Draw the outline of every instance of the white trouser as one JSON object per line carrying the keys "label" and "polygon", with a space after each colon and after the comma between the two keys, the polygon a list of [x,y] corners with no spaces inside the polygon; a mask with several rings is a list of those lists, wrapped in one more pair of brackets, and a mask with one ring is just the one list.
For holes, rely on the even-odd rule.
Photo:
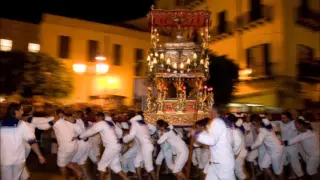
{"label": "white trouser", "polygon": [[[23,180],[27,180],[30,176],[29,172],[25,163],[20,179]],[[30,145],[26,143],[26,149],[25,154],[26,152],[26,158],[28,157],[31,151],[31,147]]]}
{"label": "white trouser", "polygon": [[59,146],[57,156],[57,163],[58,167],[65,167],[70,163],[72,162],[73,158],[77,151],[77,144],[75,143],[70,144],[61,146]]}
{"label": "white trouser", "polygon": [[145,168],[148,173],[154,170],[153,163],[153,156],[152,158],[153,153],[153,149],[154,149],[153,145],[145,145],[143,146],[139,146],[138,152],[134,162],[134,164],[136,168],[141,167],[142,163],[143,163]]}
{"label": "white trouser", "polygon": [[208,168],[207,177],[206,175],[206,180],[236,180],[234,173],[234,164],[217,164],[211,163]]}
{"label": "white trouser", "polygon": [[201,158],[201,148],[197,147],[198,148],[194,148],[192,154],[192,163],[194,166],[198,166],[200,164]]}
{"label": "white trouser", "polygon": [[101,155],[100,150],[101,141],[100,136],[99,134],[96,135],[89,138],[89,143],[91,147],[90,147],[89,151],[89,155],[88,155],[91,161],[96,164],[99,160],[99,156]]}
{"label": "white trouser", "polygon": [[72,160],[73,163],[77,163],[79,165],[84,165],[88,157],[90,149],[90,145],[89,142],[86,142],[82,140],[80,140],[77,142],[78,146],[77,151]]}
{"label": "white trouser", "polygon": [[247,175],[246,175],[244,163],[246,158],[246,156],[238,156],[235,161],[235,175],[236,175],[238,179],[242,180],[246,179]]}
{"label": "white trouser", "polygon": [[161,149],[156,159],[156,165],[162,165],[163,159],[165,159],[166,164],[169,169],[172,170],[173,166],[173,158],[172,151],[170,149],[166,149],[166,150]]}
{"label": "white trouser", "polygon": [[119,145],[112,147],[106,147],[100,160],[98,164],[98,170],[104,172],[105,172],[107,167],[110,167],[114,173],[115,172],[116,174],[119,173],[121,170],[120,158],[121,146]]}
{"label": "white trouser", "polygon": [[131,172],[135,172],[135,170],[133,162],[135,157],[136,157],[137,153],[137,147],[135,146],[136,147],[132,147],[126,152],[122,155],[121,160],[122,169],[126,174],[129,170]]}
{"label": "white trouser", "polygon": [[24,167],[24,163],[16,165],[1,165],[1,180],[19,180],[22,173]]}
{"label": "white trouser", "polygon": [[306,170],[308,175],[311,176],[317,174],[319,166],[319,162],[320,158],[319,156],[314,156],[316,157],[307,157],[306,166]]}
{"label": "white trouser", "polygon": [[292,168],[294,172],[298,177],[302,177],[304,174],[302,169],[301,166],[299,159],[298,152],[298,147],[297,145],[293,145],[291,146],[286,146],[285,149],[285,160],[284,165],[288,165],[286,164],[290,163]]}
{"label": "white trouser", "polygon": [[267,152],[266,152],[262,161],[260,166],[260,162],[259,163],[260,167],[263,169],[265,168],[269,168],[271,164],[273,170],[276,175],[280,175],[282,173],[283,169],[283,162],[284,156],[283,152],[273,152],[271,155]]}
{"label": "white trouser", "polygon": [[178,152],[176,159],[175,159],[172,171],[174,174],[182,171],[182,170],[186,163],[187,163],[189,154],[188,149],[189,148],[185,147],[181,149],[180,152]]}
{"label": "white trouser", "polygon": [[203,149],[203,151],[201,155],[201,161],[200,159],[199,169],[204,169],[208,163],[211,156],[210,154],[210,150],[208,149]]}

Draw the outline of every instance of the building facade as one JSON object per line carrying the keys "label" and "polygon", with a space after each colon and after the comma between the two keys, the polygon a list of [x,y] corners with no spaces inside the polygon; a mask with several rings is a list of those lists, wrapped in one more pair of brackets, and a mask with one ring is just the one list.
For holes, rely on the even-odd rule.
{"label": "building facade", "polygon": [[1,18],[0,19],[0,50],[3,51],[11,51],[36,52],[40,51],[39,38],[39,26],[36,24],[29,23],[18,21]]}
{"label": "building facade", "polygon": [[[302,107],[305,99],[309,99],[313,101],[320,101],[320,86],[319,82],[320,74],[320,24],[319,20],[320,10],[320,1],[316,0],[226,0],[222,1],[218,0],[160,0],[156,4],[157,8],[164,9],[184,8],[195,9],[208,9],[212,14],[212,24],[210,32],[211,38],[210,48],[218,55],[225,55],[236,62],[242,70],[240,76],[249,71],[249,76],[244,77],[237,88],[236,97],[233,103],[240,103],[261,104],[266,106],[287,108],[296,107]],[[309,66],[312,73],[306,72]]]}
{"label": "building facade", "polygon": [[[70,97],[66,99],[64,103],[87,102],[90,98],[109,95],[125,96],[124,104],[128,105],[132,105],[134,97],[134,92],[135,84],[139,83],[139,78],[144,77],[146,71],[144,62],[149,46],[149,34],[147,33],[114,26],[96,23],[77,19],[45,14],[40,24],[41,51],[49,55],[60,59],[65,62],[68,67],[72,69],[75,63],[87,64],[87,72],[78,74],[74,72],[74,90]],[[103,75],[98,75],[95,71],[96,57],[101,55],[106,57],[106,62],[109,66],[108,72]]]}
{"label": "building facade", "polygon": [[[73,74],[73,90],[69,97],[59,100],[62,104],[85,103],[90,102],[103,105],[111,95],[123,100],[124,105],[132,105],[135,98],[140,98],[143,94],[146,71],[145,57],[149,50],[150,34],[145,32],[130,29],[116,26],[108,25],[64,17],[48,14],[43,14],[41,24],[34,24],[4,19],[0,19],[0,29],[1,51],[8,51],[41,52],[63,61]],[[108,65],[108,71],[103,73],[97,73],[97,64],[100,62],[95,59],[99,56],[107,58],[102,62]],[[74,64],[86,65],[86,71],[81,73],[76,73],[74,70]],[[37,45],[38,50],[30,49],[30,44]]]}

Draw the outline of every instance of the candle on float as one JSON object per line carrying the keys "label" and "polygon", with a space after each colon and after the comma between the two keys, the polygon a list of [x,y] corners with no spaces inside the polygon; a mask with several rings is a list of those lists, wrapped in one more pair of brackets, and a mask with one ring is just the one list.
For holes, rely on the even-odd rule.
{"label": "candle on float", "polygon": [[195,52],[193,55],[193,59],[197,59],[197,54]]}
{"label": "candle on float", "polygon": [[180,69],[184,69],[184,64],[182,62],[180,65]]}
{"label": "candle on float", "polygon": [[164,54],[162,52],[160,55],[160,59],[164,59]]}
{"label": "candle on float", "polygon": [[156,64],[157,63],[157,59],[155,58],[153,58],[153,63]]}
{"label": "candle on float", "polygon": [[169,65],[171,62],[170,58],[167,58],[166,63]]}
{"label": "candle on float", "polygon": [[200,64],[204,64],[204,60],[202,58],[200,61]]}
{"label": "candle on float", "polygon": [[174,69],[177,69],[177,63],[174,63],[173,66]]}
{"label": "candle on float", "polygon": [[190,64],[191,62],[190,58],[187,59],[187,64]]}
{"label": "candle on float", "polygon": [[150,61],[151,59],[149,55],[148,54],[147,61]]}
{"label": "candle on float", "polygon": [[155,56],[156,57],[158,57],[158,53],[156,51]]}

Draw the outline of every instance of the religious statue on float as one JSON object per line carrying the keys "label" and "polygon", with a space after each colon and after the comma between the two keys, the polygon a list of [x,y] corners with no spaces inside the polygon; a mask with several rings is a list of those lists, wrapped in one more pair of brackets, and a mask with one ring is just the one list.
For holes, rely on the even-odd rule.
{"label": "religious statue on float", "polygon": [[147,103],[147,107],[146,111],[148,112],[152,112],[154,109],[154,101],[152,93],[152,88],[150,87],[148,87]]}
{"label": "religious statue on float", "polygon": [[184,87],[183,90],[178,93],[178,99],[175,105],[175,108],[177,112],[177,114],[183,114],[183,112],[186,106],[186,91]]}
{"label": "religious statue on float", "polygon": [[208,92],[207,103],[207,110],[209,111],[212,107],[214,104],[214,97],[213,88],[208,88]]}
{"label": "religious statue on float", "polygon": [[207,86],[205,86],[203,91],[202,89],[201,89],[198,94],[198,112],[203,112],[205,111],[207,106],[206,101],[208,97]]}

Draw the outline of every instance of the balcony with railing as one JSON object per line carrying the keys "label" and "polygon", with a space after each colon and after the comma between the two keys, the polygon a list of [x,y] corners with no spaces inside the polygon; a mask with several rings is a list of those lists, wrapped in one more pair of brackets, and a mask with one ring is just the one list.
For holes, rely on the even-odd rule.
{"label": "balcony with railing", "polygon": [[211,30],[209,31],[211,38],[211,42],[214,42],[228,37],[233,35],[234,33],[235,28],[235,24],[232,22],[226,22],[224,23],[219,25],[215,27]]}
{"label": "balcony with railing", "polygon": [[312,60],[313,59],[307,60],[300,60],[300,61],[297,66],[298,70],[298,78],[300,81],[307,82],[320,82],[320,58],[319,58]]}
{"label": "balcony with railing", "polygon": [[176,2],[176,6],[180,7],[184,6],[183,7],[189,8],[187,9],[192,9],[205,2],[205,0],[177,0]]}
{"label": "balcony with railing", "polygon": [[254,9],[244,13],[240,15],[235,18],[236,25],[236,29],[239,31],[241,31],[253,28],[261,25],[271,21],[273,17],[273,7],[265,5],[260,5],[260,8]]}
{"label": "balcony with railing", "polygon": [[320,11],[317,11],[304,6],[301,6],[297,8],[295,12],[296,14],[296,23],[303,26],[308,28],[314,31],[320,31]]}

